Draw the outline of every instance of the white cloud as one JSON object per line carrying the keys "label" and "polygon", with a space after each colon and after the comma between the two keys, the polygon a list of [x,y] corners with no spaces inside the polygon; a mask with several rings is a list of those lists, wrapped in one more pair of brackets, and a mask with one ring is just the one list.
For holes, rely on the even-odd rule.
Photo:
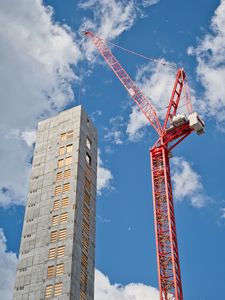
{"label": "white cloud", "polygon": [[213,117],[222,124],[219,124],[224,127],[225,121],[225,84],[224,86],[225,78],[225,0],[221,0],[220,4],[216,10],[214,15],[211,21],[211,33],[207,33],[202,40],[200,40],[196,48],[190,47],[188,50],[188,54],[195,55],[198,63],[197,68],[197,74],[205,90],[201,104],[201,112]]}
{"label": "white cloud", "polygon": [[7,251],[6,240],[2,228],[0,228],[0,283],[1,299],[4,300],[11,300],[12,298],[12,292],[14,284],[15,275],[17,262],[17,258],[15,253]]}
{"label": "white cloud", "polygon": [[0,149],[1,153],[0,168],[0,205],[7,206],[11,204],[23,204],[27,190],[27,183],[32,146],[35,139],[34,130],[37,124],[37,120],[48,116],[63,108],[67,104],[74,99],[74,97],[71,85],[76,77],[72,68],[82,56],[74,41],[74,36],[68,27],[59,25],[52,20],[52,10],[44,6],[41,0],[32,1],[26,0],[17,1],[15,0],[11,1],[1,0],[0,23],[0,55],[1,59],[0,78],[1,101],[0,122],[1,142]]}
{"label": "white cloud", "polygon": [[137,106],[132,106],[132,111],[129,117],[129,119],[127,127],[126,132],[128,135],[128,139],[133,142],[139,141],[142,137],[144,135],[143,128],[144,127],[148,125],[149,123],[148,121],[144,115],[139,109]]}
{"label": "white cloud", "polygon": [[25,141],[28,146],[32,146],[35,143],[36,139],[36,131],[34,130],[30,131],[26,131],[22,132],[21,136],[24,141]]}
{"label": "white cloud", "polygon": [[[80,2],[80,8],[91,10],[93,13],[93,19],[88,18],[85,20],[80,28],[80,32],[88,31],[92,31],[97,35],[109,42],[114,40],[118,37],[124,32],[128,30],[132,27],[136,20],[139,14],[142,15],[140,7],[141,5],[145,6],[143,7],[150,6],[157,3],[160,0],[144,0],[143,3],[138,3],[134,0],[128,1],[110,0],[112,1],[104,0],[89,0]],[[83,51],[86,55],[89,60],[96,62],[93,53],[95,52],[95,48],[89,40],[83,40],[82,47]]]}
{"label": "white cloud", "polygon": [[52,11],[44,6],[41,0],[34,1],[24,0],[11,2],[4,0],[1,4],[0,20],[1,66],[0,74],[1,78],[1,95],[2,99],[1,112],[1,122],[16,128],[23,128],[32,127],[41,113],[52,113],[56,109],[60,109],[73,98],[73,92],[71,88],[71,84],[75,77],[74,73],[71,67],[80,59],[81,55],[73,40],[73,36],[69,29],[61,26],[53,22],[52,17]]}
{"label": "white cloud", "polygon": [[[133,24],[136,18],[136,13],[135,8],[134,1],[124,2],[114,0],[110,1],[106,0],[93,0],[82,2],[79,7],[93,11],[93,20],[89,19],[86,19],[81,26],[80,30],[81,32],[90,31],[94,32],[95,34],[108,41],[111,41],[118,37],[121,33],[129,29]],[[85,54],[88,60],[92,62],[96,62],[96,59],[93,54],[94,54],[96,50],[94,46],[88,38],[84,38],[82,45],[82,50]]]}
{"label": "white cloud", "polygon": [[159,293],[157,289],[153,287],[145,285],[141,283],[131,283],[125,286],[123,286],[119,284],[111,284],[108,277],[106,276],[98,270],[96,270],[95,275],[95,299],[98,300],[154,300],[159,300]]}
{"label": "white cloud", "polygon": [[222,208],[221,211],[221,218],[225,219],[225,208]]}
{"label": "white cloud", "polygon": [[25,204],[25,195],[27,194],[28,180],[30,169],[30,161],[32,153],[32,148],[27,145],[27,144],[21,136],[20,130],[12,130],[7,132],[5,129],[0,128],[1,138],[0,150],[1,156],[0,165],[1,169],[0,176],[0,206],[7,207],[11,205],[21,205]]}
{"label": "white cloud", "polygon": [[113,179],[113,175],[112,175],[111,171],[103,166],[103,162],[100,156],[100,150],[98,153],[98,158],[97,175],[97,192],[100,196],[102,192],[102,191],[106,189],[111,189],[112,187],[111,183]]}
{"label": "white cloud", "polygon": [[109,128],[105,128],[106,134],[105,132],[104,139],[107,141],[109,141],[117,145],[120,145],[124,143],[123,130],[122,132],[124,125],[124,120],[122,116],[118,115],[119,116],[114,117],[109,120],[110,127]]}
{"label": "white cloud", "polygon": [[101,223],[105,223],[106,224],[111,223],[111,219],[108,219],[101,216],[102,215],[97,215],[97,217],[100,221]]}
{"label": "white cloud", "polygon": [[161,60],[155,63],[149,63],[143,66],[139,69],[137,73],[136,80],[141,90],[151,101],[155,108],[159,117],[164,118],[172,91],[175,80],[176,74],[176,70],[169,65],[170,64],[162,65]]}
{"label": "white cloud", "polygon": [[[160,61],[156,63],[150,63],[146,64],[139,68],[136,77],[136,81],[139,88],[150,100],[154,106],[158,114],[159,118],[165,118],[166,111],[172,91],[175,80],[176,72],[169,64],[163,65]],[[132,107],[132,112],[130,115],[127,129],[127,133],[131,141],[137,141],[144,135],[142,130],[149,122],[140,110],[135,106]]]}
{"label": "white cloud", "polygon": [[188,162],[181,157],[176,157],[171,160],[172,166],[172,180],[174,188],[173,194],[176,201],[181,202],[188,199],[192,206],[197,207],[202,207],[206,205],[208,198],[204,190],[203,184],[202,184],[200,175],[196,173]]}
{"label": "white cloud", "polygon": [[152,5],[156,4],[161,0],[143,0],[142,3],[144,7],[152,6]]}
{"label": "white cloud", "polygon": [[88,9],[93,11],[93,21],[86,19],[82,26],[82,30],[87,29],[85,30],[90,30],[96,33],[96,34],[109,41],[114,39],[118,37],[121,33],[129,29],[133,24],[137,16],[135,5],[134,1],[127,2],[114,0],[110,1],[106,0],[93,0],[89,1],[85,1],[80,4],[80,8]]}

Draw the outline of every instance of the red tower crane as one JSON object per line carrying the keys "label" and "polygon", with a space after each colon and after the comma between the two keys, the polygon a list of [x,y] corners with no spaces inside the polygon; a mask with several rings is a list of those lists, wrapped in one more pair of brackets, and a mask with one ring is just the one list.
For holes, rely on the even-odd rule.
{"label": "red tower crane", "polygon": [[[161,125],[155,109],[150,101],[140,90],[114,56],[104,40],[91,32],[85,32],[85,35],[90,38],[92,42],[124,86],[132,98],[157,132],[159,137],[154,145],[150,150],[153,198],[156,244],[159,288],[160,292],[160,300],[183,300],[183,296],[177,239],[172,187],[169,158],[171,150],[189,135],[192,131],[196,131],[198,135],[204,133],[204,123],[196,113],[190,113],[188,117],[184,114],[177,114],[182,91],[187,84],[186,75],[183,69],[178,69],[171,97],[169,103],[163,126]],[[188,105],[190,108],[190,103],[188,98]]]}

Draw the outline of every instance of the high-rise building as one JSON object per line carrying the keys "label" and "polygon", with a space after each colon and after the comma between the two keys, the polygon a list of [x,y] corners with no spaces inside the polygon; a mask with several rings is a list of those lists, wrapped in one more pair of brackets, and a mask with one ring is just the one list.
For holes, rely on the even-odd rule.
{"label": "high-rise building", "polygon": [[75,300],[94,300],[94,273],[95,251],[95,228],[97,153],[97,131],[80,105],[61,113],[57,116],[40,122],[38,126],[37,136],[29,185],[28,197],[25,214],[13,298],[15,300],[31,300],[52,299]]}

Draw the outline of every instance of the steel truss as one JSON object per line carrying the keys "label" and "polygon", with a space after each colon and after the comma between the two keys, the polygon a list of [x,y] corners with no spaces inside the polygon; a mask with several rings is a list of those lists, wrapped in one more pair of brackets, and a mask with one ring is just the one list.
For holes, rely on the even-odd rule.
{"label": "steel truss", "polygon": [[178,246],[176,232],[176,228],[172,190],[172,186],[170,172],[169,158],[168,156],[169,152],[167,148],[161,145],[160,147],[154,148],[150,151],[152,179],[153,198],[155,225],[156,243],[158,270],[158,278],[160,289],[160,300],[172,300],[176,299],[183,300],[180,268],[179,261]]}

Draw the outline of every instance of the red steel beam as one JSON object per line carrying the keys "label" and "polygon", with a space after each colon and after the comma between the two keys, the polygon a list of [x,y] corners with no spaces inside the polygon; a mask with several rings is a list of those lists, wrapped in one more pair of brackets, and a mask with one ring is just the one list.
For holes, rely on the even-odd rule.
{"label": "red steel beam", "polygon": [[160,295],[160,300],[183,300],[181,277],[179,259],[177,238],[173,199],[172,192],[172,185],[171,181],[169,160],[168,156],[169,150],[164,146],[159,146],[159,147],[151,149],[150,153],[151,159],[152,184],[153,194],[154,218],[155,223],[156,245],[158,272],[158,276]]}

